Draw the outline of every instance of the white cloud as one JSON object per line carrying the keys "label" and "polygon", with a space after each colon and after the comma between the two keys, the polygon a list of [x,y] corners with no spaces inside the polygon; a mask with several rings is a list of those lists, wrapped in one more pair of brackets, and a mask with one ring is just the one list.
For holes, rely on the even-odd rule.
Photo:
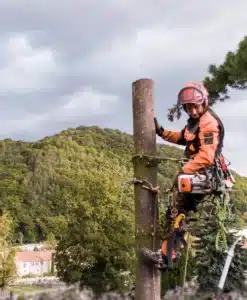
{"label": "white cloud", "polygon": [[[145,76],[155,76],[162,74],[166,74],[175,69],[179,72],[185,74],[185,70],[194,68],[195,72],[199,69],[202,77],[205,77],[205,71],[209,63],[222,61],[227,51],[236,49],[238,43],[246,33],[245,29],[247,25],[246,13],[247,5],[244,1],[240,2],[237,10],[233,10],[231,5],[219,5],[214,8],[214,14],[210,15],[208,11],[211,8],[206,5],[205,15],[203,15],[204,5],[200,2],[190,1],[188,5],[184,5],[177,11],[173,11],[173,20],[167,14],[168,22],[164,16],[164,19],[158,18],[156,22],[150,20],[151,26],[133,27],[128,35],[117,35],[110,43],[103,45],[101,49],[96,49],[91,55],[87,62],[90,66],[97,69],[97,75],[104,77],[108,77],[115,81],[119,80],[119,77],[129,80]],[[188,23],[180,21],[186,19],[185,15],[193,17],[198,12],[196,19],[197,23],[190,19]],[[229,20],[233,22],[228,26]],[[214,6],[217,4],[209,2]]]}
{"label": "white cloud", "polygon": [[103,115],[108,114],[113,112],[119,100],[119,96],[100,92],[99,90],[95,90],[91,87],[83,87],[69,96],[62,97],[66,100],[66,104],[62,106],[57,110],[46,116],[49,118],[54,118],[54,117],[58,120],[63,121],[72,119],[76,117],[85,117],[99,115]]}
{"label": "white cloud", "polygon": [[222,118],[232,118],[247,117],[247,91],[243,90],[244,91],[238,91],[230,90],[229,94],[230,98],[228,101],[228,99],[223,102],[219,102],[215,104],[215,108],[214,109],[220,114]]}
{"label": "white cloud", "polygon": [[[19,132],[32,131],[39,136],[44,133],[49,134],[58,128],[58,122],[61,129],[78,124],[88,125],[85,120],[88,116],[100,126],[100,115],[105,117],[103,122],[132,133],[131,92],[131,82],[141,77],[151,77],[156,81],[156,106],[158,117],[165,127],[176,129],[182,128],[186,118],[175,123],[166,122],[166,109],[171,106],[172,101],[176,102],[176,93],[183,83],[192,80],[201,80],[207,74],[207,68],[210,63],[221,63],[227,51],[236,49],[237,45],[246,33],[247,21],[246,15],[247,5],[246,0],[239,0],[235,6],[230,0],[206,1],[190,0],[182,2],[178,0],[150,2],[146,0],[140,1],[102,1],[102,6],[97,6],[95,1],[84,1],[78,10],[78,1],[72,1],[68,4],[62,4],[57,12],[57,2],[30,5],[16,4],[0,4],[3,17],[1,29],[6,33],[34,28],[32,43],[27,34],[12,35],[7,42],[0,47],[0,52],[5,59],[3,65],[0,64],[0,93],[15,92],[22,95],[23,110],[14,106],[15,100],[6,97],[2,111],[0,122],[0,132],[6,136],[16,136]],[[246,132],[247,92],[241,95],[233,94],[233,99],[217,104],[215,109],[222,119],[226,128],[225,152],[232,162],[232,166],[238,170],[247,170],[247,164],[242,149],[246,148],[245,136]],[[123,104],[121,114],[114,118],[113,113],[123,95],[128,97]],[[44,96],[44,102],[40,101],[48,88],[54,88],[52,93]],[[82,36],[79,28],[88,28]],[[42,114],[38,114],[35,107],[41,107]],[[66,61],[59,61],[62,56]],[[37,44],[47,46],[40,48]],[[6,115],[9,120],[3,120]],[[13,120],[13,115],[18,116]],[[60,104],[56,107],[58,100]]]}
{"label": "white cloud", "polygon": [[36,129],[36,125],[43,121],[43,115],[28,114],[27,112],[21,119],[4,119],[0,120],[0,135],[6,137],[13,134],[17,132],[20,132],[24,130],[31,131]]}
{"label": "white cloud", "polygon": [[33,132],[34,131],[39,131],[47,125],[45,124],[50,124],[54,122],[69,122],[73,123],[79,121],[77,122],[82,122],[83,118],[88,117],[102,116],[103,115],[113,113],[113,112],[118,104],[119,96],[106,93],[102,93],[98,90],[95,90],[91,87],[82,87],[81,89],[71,95],[65,96],[61,98],[61,103],[65,103],[58,108],[50,111],[46,113],[37,115],[35,114],[28,114],[24,115],[22,119],[10,120],[0,120],[0,134],[5,135],[12,134],[16,132],[27,131]]}
{"label": "white cloud", "polygon": [[10,37],[7,42],[4,48],[4,55],[7,59],[1,67],[0,65],[0,93],[12,92],[21,93],[26,93],[36,91],[43,88],[53,87],[52,77],[56,74],[58,67],[56,63],[54,52],[48,48],[33,48],[25,34],[19,34]]}

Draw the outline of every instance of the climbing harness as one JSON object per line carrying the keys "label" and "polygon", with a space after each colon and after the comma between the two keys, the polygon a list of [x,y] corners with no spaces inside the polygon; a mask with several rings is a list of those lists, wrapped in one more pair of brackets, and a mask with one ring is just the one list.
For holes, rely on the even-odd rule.
{"label": "climbing harness", "polygon": [[[235,181],[225,162],[223,155],[217,157],[214,164],[204,169],[200,175],[199,173],[192,175],[182,174],[178,176],[178,184],[177,191],[173,191],[172,196],[176,197],[175,193],[184,195],[188,194],[193,195],[201,195],[205,196],[207,195],[215,201],[216,219],[217,228],[215,244],[217,250],[219,247],[219,239],[222,239],[222,248],[227,248],[226,234],[227,232],[224,226],[224,222],[227,218],[230,212],[228,209],[230,200],[229,193],[234,185]],[[175,239],[179,239],[178,235],[176,235],[176,231],[178,232],[183,223],[179,223],[181,219],[185,220],[185,224],[190,222],[190,219],[176,209],[176,203],[173,199],[172,203],[170,216],[173,220],[167,237],[166,237],[168,248],[167,254],[168,260],[168,268],[172,270],[172,265],[173,261],[170,248],[176,247],[178,243]],[[187,243],[181,239],[180,241],[186,249]],[[176,214],[171,213],[176,210]],[[174,246],[174,240],[176,241]]]}
{"label": "climbing harness", "polygon": [[[190,218],[189,213],[178,207],[178,196],[188,195],[197,195],[208,196],[215,201],[215,209],[217,214],[218,230],[215,243],[217,248],[219,244],[219,239],[223,240],[222,244],[226,246],[226,241],[224,223],[228,213],[228,206],[230,199],[229,194],[235,182],[222,154],[215,159],[214,164],[204,169],[202,173],[197,173],[192,175],[184,174],[179,174],[177,177],[177,185],[173,184],[171,188],[167,190],[168,194],[167,224],[169,228],[166,234],[163,238],[161,249],[157,252],[154,251],[154,242],[153,245],[153,251],[144,247],[141,253],[150,258],[159,270],[169,270],[173,269],[173,262],[179,261],[180,255],[180,251],[183,246],[185,250],[188,246],[184,237],[186,232],[185,227],[192,221],[196,219]],[[141,154],[137,154],[132,157],[132,160],[137,159],[145,159],[149,167],[168,160],[178,162],[182,165],[189,160],[186,158],[179,159],[179,158],[152,156]],[[147,180],[134,178],[127,183],[134,184],[140,184],[142,188],[149,190],[157,196],[160,192],[160,186],[154,186]],[[156,234],[155,229],[156,227],[154,223],[154,230],[153,237],[154,239]]]}

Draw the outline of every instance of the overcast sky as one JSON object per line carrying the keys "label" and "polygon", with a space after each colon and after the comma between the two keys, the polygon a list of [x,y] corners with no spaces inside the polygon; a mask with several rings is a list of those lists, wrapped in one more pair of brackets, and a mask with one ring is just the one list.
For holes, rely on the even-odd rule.
{"label": "overcast sky", "polygon": [[[205,1],[191,0],[184,1],[178,0],[157,0],[153,2],[145,0],[69,0],[59,1],[35,0],[0,0],[0,97],[1,101],[0,118],[0,139],[7,138],[27,140],[36,140],[68,128],[83,125],[98,125],[102,127],[116,128],[132,134],[132,110],[131,87],[132,82],[140,77],[151,78],[155,81],[155,111],[160,122],[165,128],[179,129],[183,126],[184,118],[174,123],[167,121],[167,110],[176,100],[177,93],[184,83],[191,81],[200,81],[205,77],[209,63],[222,63],[227,51],[236,49],[240,40],[247,34],[247,0],[239,0],[235,3],[230,0],[209,0]],[[233,92],[227,103],[216,105],[215,110],[225,123],[226,133],[224,153],[232,163],[231,167],[241,174],[247,175],[247,161],[244,154],[244,149],[247,145],[246,138],[247,124],[244,120],[247,116],[247,91],[241,93]]]}

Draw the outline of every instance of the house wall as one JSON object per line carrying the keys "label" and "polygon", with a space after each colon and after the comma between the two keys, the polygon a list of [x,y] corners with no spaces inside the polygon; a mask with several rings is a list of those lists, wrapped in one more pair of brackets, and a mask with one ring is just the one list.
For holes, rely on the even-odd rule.
{"label": "house wall", "polygon": [[44,273],[50,272],[51,270],[51,262],[49,261],[43,261],[27,262],[23,262],[17,261],[16,263],[18,271],[17,272],[18,276],[22,276],[31,274],[36,275],[41,275]]}

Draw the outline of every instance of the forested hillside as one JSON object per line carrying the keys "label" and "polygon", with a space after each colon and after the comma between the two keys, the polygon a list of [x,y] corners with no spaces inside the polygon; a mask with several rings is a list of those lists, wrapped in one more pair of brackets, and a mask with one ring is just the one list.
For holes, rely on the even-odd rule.
{"label": "forested hillside", "polygon": [[[126,288],[125,284],[131,284],[134,278],[135,270],[135,246],[133,185],[126,184],[133,176],[132,156],[134,151],[132,136],[118,130],[104,129],[97,127],[81,127],[65,130],[57,134],[32,143],[7,139],[0,142],[1,177],[0,186],[0,193],[1,209],[13,218],[13,226],[11,238],[12,244],[43,241],[55,236],[58,243],[57,251],[58,269],[58,275],[68,283],[79,282],[83,285],[88,285],[99,291],[110,289],[117,290]],[[161,223],[168,196],[164,192],[171,184],[175,175],[180,170],[177,162],[167,160],[159,164],[158,183],[162,189],[159,198],[161,218]],[[244,215],[247,198],[247,179],[234,174],[237,180],[236,189],[242,189],[232,195],[240,219],[244,220]],[[180,159],[183,155],[183,151],[175,147],[158,144],[158,155],[162,157],[175,157]],[[177,282],[176,275],[173,279],[168,277],[169,287]],[[129,274],[126,278],[123,274]]]}
{"label": "forested hillside", "polygon": [[[123,209],[129,210],[131,220],[134,206],[132,195],[133,187],[124,185],[125,182],[131,179],[133,175],[132,171],[133,137],[118,130],[104,129],[97,127],[80,127],[76,129],[68,129],[54,136],[50,136],[36,142],[30,143],[7,139],[0,142],[0,166],[1,170],[0,193],[1,209],[6,210],[14,218],[15,226],[13,233],[13,242],[38,242],[44,240],[49,233],[53,233],[58,240],[65,231],[71,211],[81,202],[94,204],[92,199],[97,188],[100,188],[101,184],[107,184],[107,191],[112,197],[111,201],[118,203],[122,198]],[[179,167],[177,163],[168,161],[159,164],[159,184],[165,188],[169,187],[175,174]],[[181,150],[170,146],[158,145],[159,154],[163,156],[176,157],[180,158],[183,154]],[[233,193],[238,207],[244,212],[246,201],[246,191]],[[236,188],[247,189],[247,178],[237,176]],[[99,189],[98,193],[103,193],[103,189]],[[161,194],[161,200],[165,196]],[[105,206],[110,204],[106,201]]]}

